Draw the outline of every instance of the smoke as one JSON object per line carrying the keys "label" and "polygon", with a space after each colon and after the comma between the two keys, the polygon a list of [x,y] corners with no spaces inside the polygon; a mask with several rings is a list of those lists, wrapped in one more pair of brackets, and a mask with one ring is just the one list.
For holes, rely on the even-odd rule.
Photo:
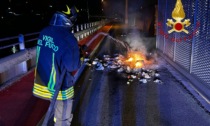
{"label": "smoke", "polygon": [[135,29],[133,30],[128,33],[127,34],[125,41],[129,44],[132,50],[139,51],[146,55],[147,55],[154,52],[155,48],[155,41],[156,41],[155,37],[145,37],[143,33]]}
{"label": "smoke", "polygon": [[143,53],[144,54],[146,54],[147,53],[146,48],[146,46],[145,46],[141,37],[136,35],[136,34],[131,33],[130,35],[129,33],[126,39],[126,40],[130,46],[132,50],[139,51]]}
{"label": "smoke", "polygon": [[[157,69],[160,66],[157,53],[156,52],[155,44],[156,42],[156,38],[154,37],[145,37],[143,33],[141,31],[133,29],[134,30],[127,31],[125,28],[123,32],[124,33],[119,34],[115,38],[107,34],[107,38],[108,37],[110,41],[108,42],[114,42],[114,45],[110,46],[106,46],[106,49],[110,51],[108,51],[109,53],[107,54],[112,54],[111,51],[114,52],[112,51],[118,50],[119,55],[120,54],[123,54],[124,56],[128,56],[129,52],[138,52],[135,54],[143,54],[145,66],[145,68],[153,69]],[[123,52],[127,51],[126,52],[126,53]]]}
{"label": "smoke", "polygon": [[128,32],[127,33],[125,40],[129,45],[131,49],[131,50],[136,51],[138,51],[144,54],[147,58],[147,60],[153,62],[153,63],[148,66],[149,68],[156,69],[160,66],[159,60],[158,56],[156,52],[156,38],[154,37],[145,37],[145,35],[140,31],[136,29],[134,29]]}

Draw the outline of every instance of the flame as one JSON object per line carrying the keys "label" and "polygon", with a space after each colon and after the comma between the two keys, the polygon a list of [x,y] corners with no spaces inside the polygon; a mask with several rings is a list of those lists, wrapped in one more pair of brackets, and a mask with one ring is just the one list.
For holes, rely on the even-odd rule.
{"label": "flame", "polygon": [[153,64],[154,61],[152,60],[147,60],[145,55],[141,52],[137,51],[130,51],[127,53],[127,57],[125,58],[121,58],[121,60],[123,63],[124,64],[127,66],[129,66],[131,68],[142,68],[146,66],[144,65],[148,65]]}
{"label": "flame", "polygon": [[176,3],[175,7],[172,13],[172,16],[175,20],[180,21],[185,18],[185,14],[181,0],[177,0]]}
{"label": "flame", "polygon": [[144,66],[144,62],[142,61],[137,61],[135,64],[135,68],[142,68]]}
{"label": "flame", "polygon": [[127,60],[126,61],[128,62],[132,62],[134,60],[133,57],[131,57]]}

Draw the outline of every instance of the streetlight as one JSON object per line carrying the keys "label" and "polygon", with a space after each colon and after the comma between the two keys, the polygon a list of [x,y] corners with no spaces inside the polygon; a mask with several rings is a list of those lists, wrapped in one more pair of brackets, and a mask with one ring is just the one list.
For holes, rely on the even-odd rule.
{"label": "streetlight", "polygon": [[125,24],[128,24],[128,0],[125,0]]}
{"label": "streetlight", "polygon": [[88,0],[87,1],[87,10],[88,20],[89,22],[89,9]]}
{"label": "streetlight", "polygon": [[[101,10],[102,10],[101,14],[103,18],[106,18],[108,10],[107,8],[109,3],[109,1],[105,0],[101,0],[101,4],[102,2],[101,6]],[[106,16],[105,17],[105,15],[106,15]]]}

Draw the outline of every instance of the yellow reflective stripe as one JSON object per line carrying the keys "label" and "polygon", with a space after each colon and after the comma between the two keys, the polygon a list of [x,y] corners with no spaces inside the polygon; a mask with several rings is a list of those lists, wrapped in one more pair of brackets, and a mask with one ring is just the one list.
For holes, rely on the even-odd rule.
{"label": "yellow reflective stripe", "polygon": [[38,63],[37,65],[38,62],[40,51],[41,48],[38,46],[37,45],[36,56],[36,65],[34,75],[36,78],[37,69],[37,67]]}
{"label": "yellow reflective stripe", "polygon": [[52,94],[46,93],[44,93],[40,91],[34,90],[33,93],[39,96],[50,99],[52,98]]}
{"label": "yellow reflective stripe", "polygon": [[56,122],[56,118],[54,116],[54,122]]}
{"label": "yellow reflective stripe", "polygon": [[[35,95],[45,98],[51,99],[54,93],[54,90],[48,90],[48,88],[46,87],[35,83],[34,85],[33,92]],[[59,93],[57,99],[60,100],[64,100],[70,98],[72,98],[74,95],[74,90],[73,85],[72,87],[64,91],[59,91]]]}
{"label": "yellow reflective stripe", "polygon": [[[43,86],[39,84],[35,83],[34,88],[36,88],[40,90],[41,89],[43,91],[49,92],[49,89],[45,86]],[[73,86],[68,89],[64,91],[59,91],[60,94],[60,92],[68,94],[72,92],[73,90],[74,92],[73,87]],[[55,91],[50,89],[51,92],[53,92]]]}
{"label": "yellow reflective stripe", "polygon": [[33,93],[37,94],[37,95],[46,97],[47,98],[51,98],[52,97],[52,93],[51,93],[47,90],[42,89],[35,86],[33,90]]}
{"label": "yellow reflective stripe", "polygon": [[70,96],[71,97],[73,97],[74,93],[74,90],[71,90],[67,92],[69,92],[69,93],[62,91],[62,95],[57,97],[60,97],[58,98],[62,97],[64,99]]}
{"label": "yellow reflective stripe", "polygon": [[40,48],[41,50],[40,46],[37,46],[36,55],[36,65],[38,62],[40,52]]}
{"label": "yellow reflective stripe", "polygon": [[[37,95],[38,96],[45,98],[51,99],[52,98],[52,94],[50,92],[46,93],[43,92],[38,90],[34,89],[33,93]],[[70,98],[72,98],[74,94],[74,92],[71,92],[73,93],[65,96],[67,97],[63,97],[63,95],[59,92],[57,99],[60,100],[64,100]]]}
{"label": "yellow reflective stripe", "polygon": [[55,53],[53,53],[52,58],[52,68],[49,81],[48,84],[48,88],[52,90],[52,88],[53,90],[56,82],[56,72],[54,64],[54,61]]}

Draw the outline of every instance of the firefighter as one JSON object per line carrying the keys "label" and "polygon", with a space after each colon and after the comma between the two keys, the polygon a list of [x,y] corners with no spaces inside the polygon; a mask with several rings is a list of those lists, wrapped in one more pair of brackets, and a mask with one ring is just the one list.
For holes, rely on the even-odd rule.
{"label": "firefighter", "polygon": [[53,103],[52,99],[57,90],[58,95],[55,100],[55,105],[53,109],[55,126],[70,126],[73,117],[72,110],[73,101],[74,93],[74,74],[79,68],[81,64],[80,59],[80,53],[77,39],[75,38],[74,34],[71,33],[71,29],[75,22],[77,18],[78,11],[74,5],[66,2],[68,0],[58,0],[55,4],[56,11],[53,15],[48,26],[47,26],[41,30],[37,43],[36,58],[35,78],[34,80],[33,95],[40,98],[49,100]]}

